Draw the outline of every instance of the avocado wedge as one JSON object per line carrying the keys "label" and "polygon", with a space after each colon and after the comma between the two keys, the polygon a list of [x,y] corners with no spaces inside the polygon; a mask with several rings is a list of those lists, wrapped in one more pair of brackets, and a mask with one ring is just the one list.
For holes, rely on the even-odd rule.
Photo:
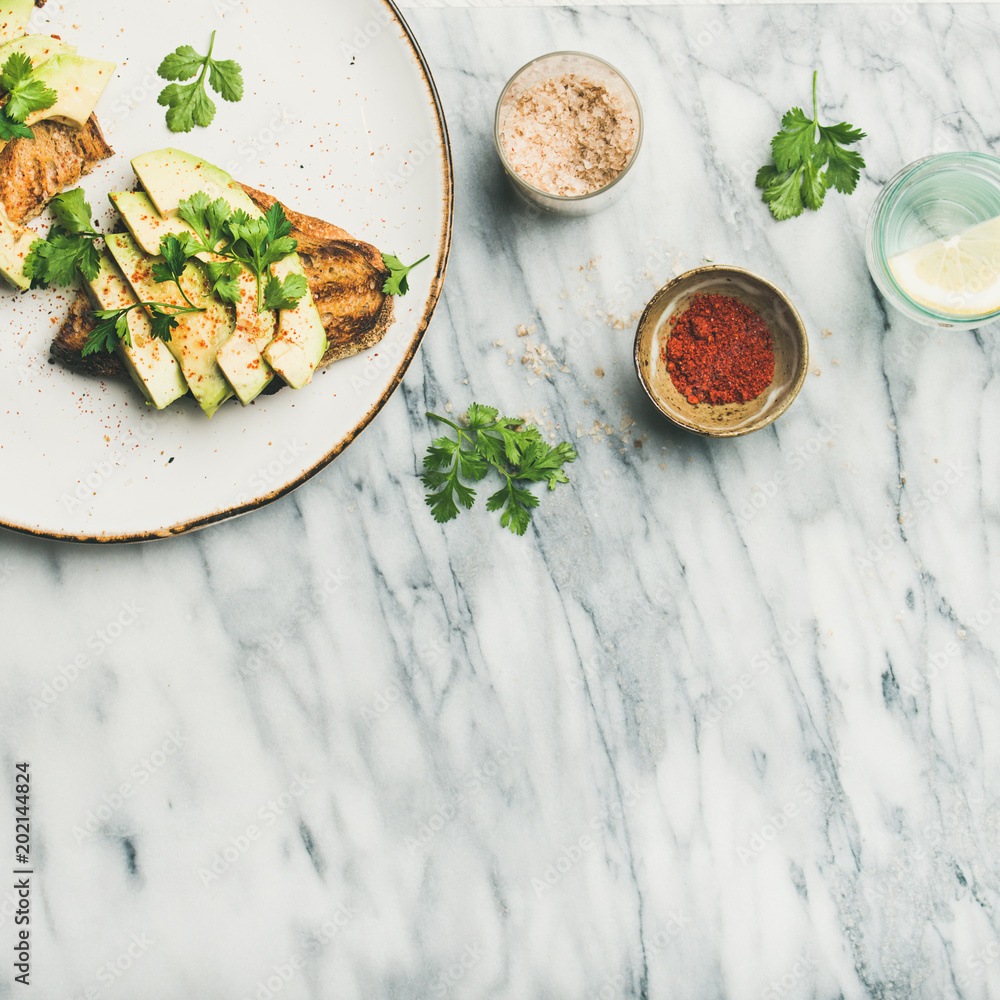
{"label": "avocado wedge", "polygon": [[1,67],[12,54],[18,53],[26,55],[31,61],[33,67],[37,67],[58,54],[75,54],[77,50],[75,46],[67,44],[52,36],[40,34],[33,34],[19,37],[0,45],[0,65]]}
{"label": "avocado wedge", "polygon": [[[189,391],[178,363],[165,343],[153,337],[151,323],[144,311],[135,309],[127,315],[131,344],[120,341],[116,351],[130,375],[148,401],[158,409],[162,409]],[[106,250],[100,256],[100,269],[96,278],[84,282],[88,292],[97,309],[120,310],[136,304],[137,300],[110,254]]]}
{"label": "avocado wedge", "polygon": [[24,290],[30,287],[31,280],[25,273],[25,262],[34,241],[40,238],[38,233],[12,222],[8,217],[1,202],[0,204],[0,274],[16,287]]}
{"label": "avocado wedge", "polygon": [[30,78],[57,92],[57,100],[51,107],[30,112],[25,119],[25,124],[32,125],[39,121],[49,119],[80,128],[84,127],[116,69],[116,64],[73,54],[59,54],[49,59],[33,70]]}
{"label": "avocado wedge", "polygon": [[8,0],[0,4],[0,43],[9,41],[23,35],[34,8],[34,0]]}
{"label": "avocado wedge", "polygon": [[[168,347],[178,362],[189,388],[208,418],[234,393],[215,360],[218,350],[230,337],[235,327],[234,311],[214,298],[205,275],[196,263],[190,261],[180,278],[184,291],[193,302],[204,305],[205,311],[178,316]],[[129,234],[109,234],[105,239],[107,246],[139,301],[158,301],[181,307],[186,305],[178,288],[171,282],[156,282],[151,268],[163,258],[147,256]]]}

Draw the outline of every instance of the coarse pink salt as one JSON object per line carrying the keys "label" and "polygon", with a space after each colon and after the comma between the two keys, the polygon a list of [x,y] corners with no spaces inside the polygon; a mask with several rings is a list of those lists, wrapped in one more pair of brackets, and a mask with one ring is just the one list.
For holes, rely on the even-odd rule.
{"label": "coarse pink salt", "polygon": [[624,170],[637,145],[637,124],[620,97],[598,82],[577,73],[565,73],[537,83],[525,90],[514,102],[502,123],[501,140],[508,162],[521,179],[546,193],[566,197],[590,194],[609,184]]}

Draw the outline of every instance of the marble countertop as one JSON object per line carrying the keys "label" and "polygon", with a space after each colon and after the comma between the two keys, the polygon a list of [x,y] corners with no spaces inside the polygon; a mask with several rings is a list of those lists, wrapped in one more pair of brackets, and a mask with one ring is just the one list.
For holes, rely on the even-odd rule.
{"label": "marble countertop", "polygon": [[[564,998],[568,1000],[999,997],[1000,572],[993,556],[1000,527],[998,328],[961,332],[919,327],[883,305],[864,265],[864,220],[879,189],[905,162],[948,148],[996,151],[1000,136],[1000,7],[900,4],[409,10],[407,15],[434,72],[449,121],[457,182],[453,248],[445,296],[402,387],[356,444],[300,490],[257,513],[185,537],[116,548],[77,547],[0,532],[4,858],[13,847],[17,761],[30,761],[35,858],[31,987],[13,981],[17,876],[0,893],[0,998],[89,999]],[[706,259],[748,267],[780,285],[798,306],[811,336],[812,370],[797,402],[773,427],[740,440],[703,440],[669,428],[645,400],[632,374],[635,318],[658,285]],[[589,50],[623,67],[645,103],[647,136],[629,191],[611,210],[586,220],[537,217],[511,200],[491,147],[491,113],[500,86],[523,61],[554,48]],[[418,463],[433,433],[423,411],[463,410],[472,400],[497,404],[578,445],[571,484],[544,496],[526,537],[510,536],[482,506],[441,527],[423,505]],[[807,101],[814,67],[824,115],[864,126],[866,167],[854,196],[830,194],[823,211],[777,225],[752,185],[782,110]]]}

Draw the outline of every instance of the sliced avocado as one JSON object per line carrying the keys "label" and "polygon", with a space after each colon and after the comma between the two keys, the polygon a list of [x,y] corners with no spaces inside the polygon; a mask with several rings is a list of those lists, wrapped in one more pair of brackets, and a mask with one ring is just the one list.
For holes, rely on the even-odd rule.
{"label": "sliced avocado", "polygon": [[67,44],[58,39],[48,35],[38,34],[32,34],[19,37],[0,45],[0,66],[2,66],[12,54],[19,53],[26,55],[36,67],[58,54],[75,54],[77,50],[75,46]]}
{"label": "sliced avocado", "polygon": [[164,236],[172,234],[178,235],[182,232],[192,232],[191,228],[182,218],[165,219],[159,214],[147,195],[141,192],[111,192],[109,198],[129,230],[133,238],[142,250],[149,255],[159,254],[160,241]]}
{"label": "sliced avocado", "polygon": [[[221,404],[234,393],[216,362],[217,351],[230,337],[235,326],[234,311],[212,297],[207,277],[196,263],[190,261],[180,278],[185,292],[194,303],[204,303],[206,311],[178,316],[178,325],[173,331],[167,347],[179,363],[188,386],[207,416],[211,417]],[[145,255],[132,237],[126,234],[110,234],[104,240],[132,289],[141,301],[155,301],[181,306],[187,306],[176,285],[171,282],[157,282],[152,274],[153,264],[161,262],[162,258]]]}
{"label": "sliced avocado", "polygon": [[[253,276],[244,270],[240,274],[241,299],[236,305],[236,328],[232,336],[217,352],[217,362],[243,405],[247,405],[260,394],[273,378],[273,369],[260,355],[273,338],[275,327],[274,311],[266,310],[258,314],[256,310],[256,282]],[[194,232],[182,218],[164,219],[144,192],[115,192],[109,196],[140,248],[149,255],[158,254],[161,238],[171,233]],[[222,261],[220,256],[203,253],[197,256],[202,261]]]}
{"label": "sliced avocado", "polygon": [[86,123],[116,69],[116,64],[73,54],[57,55],[38,66],[31,74],[31,79],[39,81],[58,94],[55,104],[48,108],[35,111],[27,115],[25,122],[29,126],[41,120],[52,120],[82,128]]}
{"label": "sliced avocado", "polygon": [[217,357],[218,363],[243,405],[248,405],[274,378],[274,370],[262,354],[273,339],[276,325],[275,314],[273,310],[256,311],[256,280],[249,272],[242,270],[239,280],[243,298],[236,304],[236,329],[232,337],[219,349]]}
{"label": "sliced avocado", "polygon": [[[241,209],[255,218],[262,215],[258,207],[228,173],[192,154],[171,147],[139,156],[131,161],[134,171],[161,215],[166,218],[176,216],[181,201],[202,190],[212,199],[222,197],[235,209]],[[264,351],[264,357],[291,387],[298,389],[309,383],[328,346],[325,330],[311,292],[308,289],[295,310],[280,310],[278,317],[278,333]],[[274,272],[280,279],[292,273],[305,274],[300,258],[294,253],[275,266]]]}
{"label": "sliced avocado", "polygon": [[32,244],[40,238],[38,233],[12,222],[8,217],[1,202],[0,205],[0,274],[12,284],[21,289],[27,289],[31,283],[31,279],[25,275],[24,265]]}
{"label": "sliced avocado", "polygon": [[180,202],[199,192],[205,192],[213,200],[222,196],[234,210],[240,209],[252,216],[262,215],[256,205],[228,173],[192,154],[171,147],[138,156],[131,161],[132,168],[160,214],[165,218],[177,217]]}
{"label": "sliced avocado", "polygon": [[34,8],[34,0],[8,0],[0,4],[0,42],[5,42],[23,35]]}
{"label": "sliced avocado", "polygon": [[[188,387],[178,363],[164,342],[153,337],[151,323],[144,311],[136,309],[129,312],[127,316],[131,345],[119,342],[117,353],[131,376],[150,403],[158,409],[162,409],[188,392]],[[96,279],[84,281],[89,294],[98,309],[119,310],[133,305],[138,301],[109,253],[105,251],[101,255],[99,272]]]}
{"label": "sliced avocado", "polygon": [[[288,385],[295,389],[302,388],[310,382],[314,371],[328,348],[326,332],[309,287],[295,309],[278,311],[278,333],[264,351],[264,357],[281,376]],[[281,280],[293,273],[305,274],[298,254],[288,257],[274,265],[273,272]]]}

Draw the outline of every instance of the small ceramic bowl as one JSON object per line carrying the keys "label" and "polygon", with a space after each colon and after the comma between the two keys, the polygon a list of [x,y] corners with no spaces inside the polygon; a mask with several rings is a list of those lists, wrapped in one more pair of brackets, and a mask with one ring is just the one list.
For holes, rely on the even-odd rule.
{"label": "small ceramic bowl", "polygon": [[[514,191],[529,205],[562,215],[579,216],[592,214],[612,204],[624,191],[624,183],[637,157],[642,144],[643,126],[642,110],[637,95],[623,75],[613,66],[598,57],[575,51],[559,51],[538,57],[519,69],[504,87],[496,107],[494,123],[494,143],[505,172]],[[521,95],[530,88],[546,80],[570,73],[593,80],[617,98],[635,123],[635,145],[622,171],[608,183],[590,193],[572,196],[560,196],[537,187],[522,178],[517,172],[505,153],[504,129],[509,115]]]}
{"label": "small ceramic bowl", "polygon": [[[684,273],[659,290],[646,307],[640,319],[635,339],[634,358],[638,376],[648,396],[661,412],[681,428],[700,434],[721,437],[740,436],[767,426],[785,411],[801,389],[807,373],[809,352],[806,331],[798,312],[787,297],[768,281],[740,268],[709,264]],[[670,334],[668,322],[672,316],[683,311],[697,293],[712,293],[735,297],[761,315],[771,334],[775,357],[774,377],[768,388],[756,398],[748,402],[716,405],[705,403],[691,404],[674,385],[661,356],[664,345]]]}

